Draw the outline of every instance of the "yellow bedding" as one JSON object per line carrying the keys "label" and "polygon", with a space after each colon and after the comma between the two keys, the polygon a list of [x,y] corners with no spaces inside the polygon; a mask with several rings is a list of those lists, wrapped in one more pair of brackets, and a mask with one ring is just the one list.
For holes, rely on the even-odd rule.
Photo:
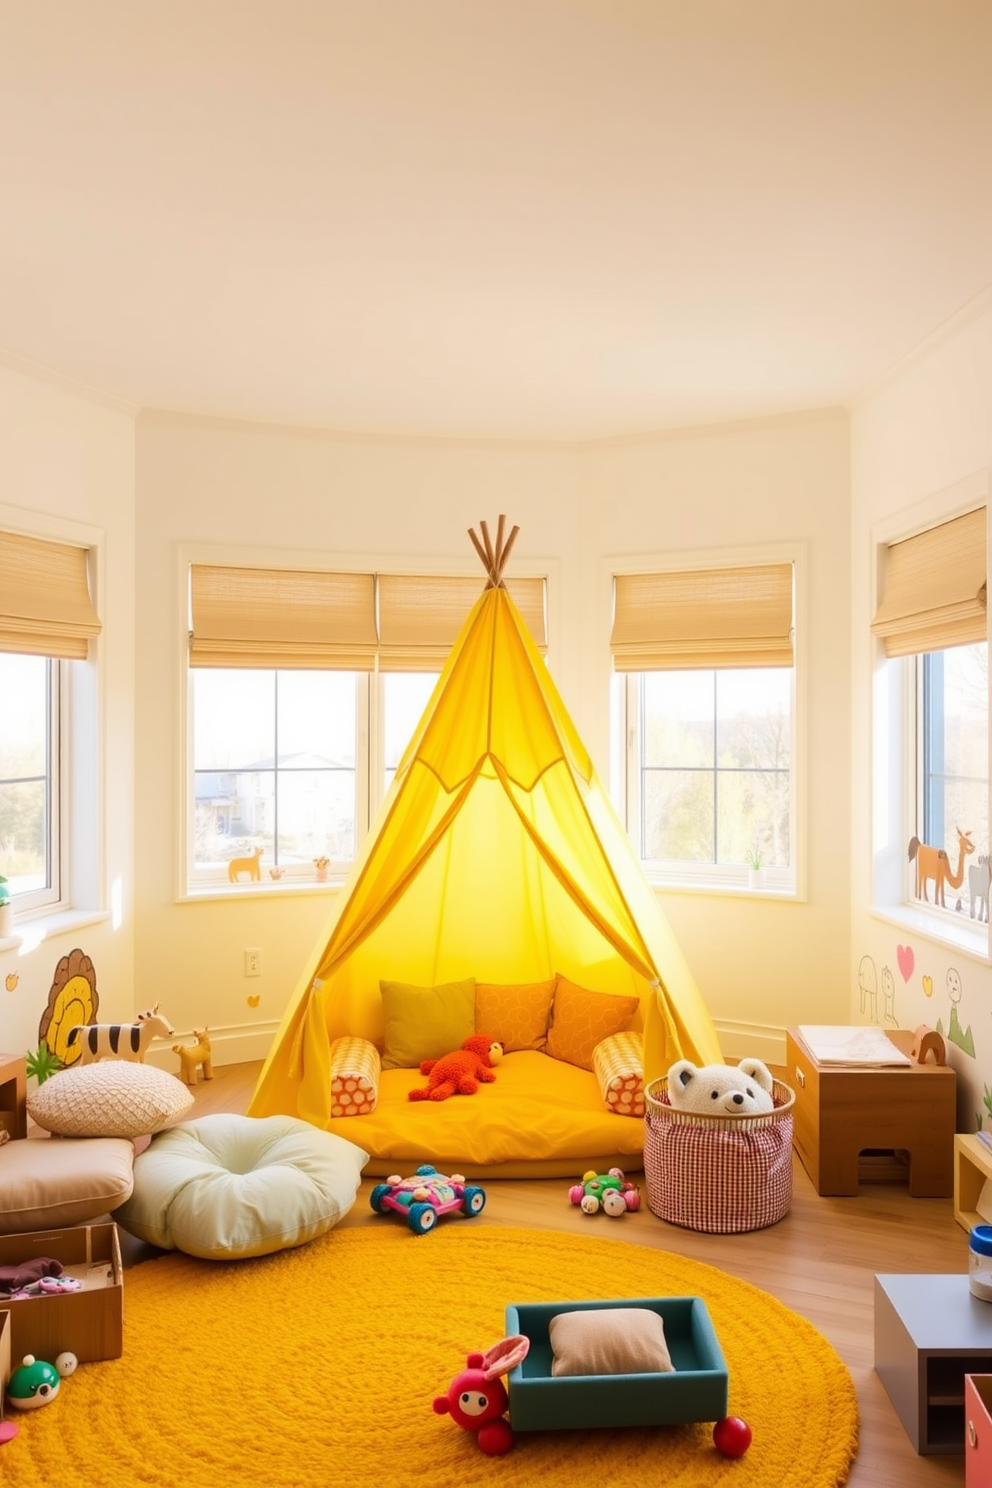
{"label": "yellow bedding", "polygon": [[577,1179],[589,1168],[605,1172],[611,1165],[635,1172],[642,1167],[644,1123],[642,1118],[615,1115],[606,1108],[594,1074],[535,1051],[521,1051],[506,1055],[497,1068],[495,1083],[481,1086],[474,1096],[455,1096],[443,1102],[409,1102],[408,1090],[427,1084],[418,1070],[398,1069],[380,1074],[377,1108],[369,1115],[331,1119],[329,1130],[363,1147],[371,1156],[364,1174],[384,1177],[395,1172],[408,1176],[421,1163],[431,1162],[442,1172],[460,1171],[469,1176],[516,1177],[573,1176]]}

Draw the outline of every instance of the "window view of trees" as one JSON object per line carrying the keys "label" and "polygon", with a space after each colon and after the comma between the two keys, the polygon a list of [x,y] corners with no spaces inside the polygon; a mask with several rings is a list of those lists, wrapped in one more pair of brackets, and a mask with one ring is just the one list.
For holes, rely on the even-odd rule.
{"label": "window view of trees", "polygon": [[320,855],[339,862],[354,858],[356,837],[356,674],[351,672],[199,669],[193,670],[193,773],[195,838],[194,863],[197,868],[224,868],[230,859],[261,847],[265,866],[309,865]]}
{"label": "window view of trees", "polygon": [[49,846],[49,808],[52,771],[50,708],[53,662],[47,658],[27,655],[0,654],[0,695],[4,700],[0,716],[0,872],[6,877],[11,895],[17,896],[47,887],[50,879]]}
{"label": "window view of trees", "polygon": [[[388,786],[437,679],[436,674],[402,673],[373,675],[373,685],[356,672],[195,668],[191,673],[194,817],[193,870],[208,876],[225,874],[230,858],[246,856],[261,848],[263,875],[272,869],[309,878],[318,857],[337,866],[352,862],[372,811]],[[362,784],[369,779],[370,741],[376,737],[381,714],[382,778],[371,791]]]}
{"label": "window view of trees", "polygon": [[[944,901],[946,908],[975,917],[976,908],[987,915],[990,846],[988,800],[988,646],[983,642],[927,654],[921,658],[922,684],[922,768],[920,786],[924,842],[948,854]],[[964,833],[975,849],[959,863],[959,832]],[[928,898],[934,894],[930,884]]]}
{"label": "window view of trees", "polygon": [[640,676],[641,804],[641,855],[644,859],[771,867],[790,865],[791,673],[786,668],[648,672]]}

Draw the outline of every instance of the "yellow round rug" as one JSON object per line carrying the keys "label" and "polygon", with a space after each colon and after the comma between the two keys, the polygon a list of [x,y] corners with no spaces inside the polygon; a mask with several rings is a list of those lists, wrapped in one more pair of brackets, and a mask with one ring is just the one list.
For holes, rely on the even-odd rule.
{"label": "yellow round rug", "polygon": [[[452,1218],[423,1238],[384,1218],[380,1227],[343,1228],[298,1249],[251,1261],[215,1263],[172,1253],[126,1272],[123,1358],[80,1366],[51,1404],[32,1412],[10,1412],[21,1432],[0,1450],[0,1482],[8,1488],[329,1488],[495,1485],[504,1488],[626,1488],[634,1481],[670,1487],[833,1488],[845,1481],[856,1450],[858,1415],[853,1383],[843,1361],[813,1326],[766,1293],[705,1264],[613,1239],[477,1225]],[[710,1423],[647,1429],[519,1432],[507,1457],[487,1458],[471,1435],[431,1408],[473,1351],[483,1352],[504,1335],[506,1303],[580,1300],[697,1294],[706,1302],[729,1372],[729,1413],[746,1419],[754,1439],[745,1457],[727,1460],[715,1451]]]}

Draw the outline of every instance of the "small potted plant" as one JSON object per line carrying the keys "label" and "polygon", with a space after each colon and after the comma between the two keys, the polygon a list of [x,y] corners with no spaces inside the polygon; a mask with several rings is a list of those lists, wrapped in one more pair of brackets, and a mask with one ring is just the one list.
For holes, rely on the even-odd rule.
{"label": "small potted plant", "polygon": [[328,870],[330,863],[330,859],[326,856],[319,856],[313,860],[316,873],[316,880],[319,882],[326,882],[328,878]]}
{"label": "small potted plant", "polygon": [[748,866],[748,882],[750,888],[760,888],[764,886],[765,879],[763,855],[761,848],[756,841],[747,851],[745,855],[745,860]]}
{"label": "small potted plant", "polygon": [[13,933],[13,907],[7,879],[0,874],[0,938],[10,937]]}

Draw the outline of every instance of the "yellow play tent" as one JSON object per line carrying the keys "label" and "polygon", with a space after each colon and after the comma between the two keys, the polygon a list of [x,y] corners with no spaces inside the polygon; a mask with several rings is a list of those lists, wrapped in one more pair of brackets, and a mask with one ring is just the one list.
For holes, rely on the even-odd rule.
{"label": "yellow play tent", "polygon": [[[397,771],[382,810],[291,1000],[249,1106],[252,1116],[289,1113],[348,1136],[398,1163],[406,1156],[403,1143],[369,1131],[367,1117],[331,1121],[331,1043],[345,1034],[383,1044],[382,978],[429,988],[470,976],[497,984],[533,983],[560,975],[586,989],[638,997],[645,1080],[663,1073],[680,1056],[705,1064],[722,1059],[718,1038],[689,968],[541,657],[501,579],[516,527],[504,544],[502,516],[494,545],[483,522],[482,541],[470,534],[488,570],[488,584],[470,612]],[[592,1130],[564,1142],[566,1161],[641,1151],[640,1121],[609,1115],[606,1120],[638,1127],[634,1148],[611,1145],[602,1152]],[[489,1116],[504,1077],[501,1065],[496,1083],[472,1098],[447,1101],[474,1130]],[[399,1124],[437,1121],[442,1108],[429,1102],[396,1106]],[[466,1155],[432,1144],[429,1124],[412,1139],[421,1157],[455,1160]],[[520,1156],[511,1143],[483,1154],[496,1163]],[[527,1121],[543,1127],[538,1089]],[[412,1083],[424,1083],[418,1072],[395,1071]]]}

